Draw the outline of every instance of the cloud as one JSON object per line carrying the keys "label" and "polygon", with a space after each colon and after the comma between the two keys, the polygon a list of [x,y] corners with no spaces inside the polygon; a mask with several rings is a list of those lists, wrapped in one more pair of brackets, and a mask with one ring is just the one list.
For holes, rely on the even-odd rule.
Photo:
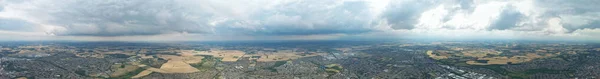
{"label": "cloud", "polygon": [[567,29],[571,32],[579,29],[594,28],[600,28],[600,10],[599,12],[589,13],[574,15],[570,14],[562,15],[558,15],[562,18],[560,19],[564,19],[563,23],[562,23],[565,27]]}
{"label": "cloud", "polygon": [[387,7],[386,11],[383,12],[383,16],[380,17],[384,18],[391,26],[391,28],[396,29],[413,29],[415,24],[416,24],[420,14],[432,7],[434,7],[434,2],[427,0],[411,0],[409,1],[391,1]]}
{"label": "cloud", "polygon": [[35,25],[30,23],[22,20],[14,19],[4,19],[0,18],[0,30],[4,30],[19,31],[30,31],[28,32],[35,31],[36,29]]}
{"label": "cloud", "polygon": [[363,1],[349,1],[345,2],[331,1],[307,0],[302,1],[283,3],[253,14],[252,20],[230,20],[217,26],[217,31],[241,31],[247,34],[254,35],[302,35],[325,34],[348,33],[350,34],[355,33],[360,33],[372,31],[369,25],[370,21],[368,14],[369,12],[368,5]]}
{"label": "cloud", "polygon": [[[155,35],[174,32],[181,33],[218,34],[230,34],[234,31],[244,32],[238,34],[265,35],[301,35],[324,34],[347,33],[357,33],[370,31],[368,26],[369,20],[364,18],[368,18],[368,5],[362,1],[331,1],[309,0],[281,1],[264,6],[260,4],[267,1],[261,1],[251,2],[227,0],[221,1],[191,1],[191,2],[179,0],[130,0],[126,1],[116,0],[89,0],[83,1],[73,0],[51,1],[40,1],[35,0],[19,3],[15,3],[7,6],[11,11],[2,11],[6,14],[17,14],[13,16],[33,16],[31,17],[20,17],[6,16],[21,19],[35,20],[40,23],[64,27],[65,29],[58,31],[51,31],[60,36],[118,36],[141,35]],[[43,17],[41,18],[31,18],[33,17]]]}
{"label": "cloud", "polygon": [[517,26],[518,22],[520,22],[522,17],[524,15],[514,10],[515,9],[511,7],[507,7],[509,8],[504,9],[501,13],[499,17],[495,22],[491,24],[489,29],[505,30]]}
{"label": "cloud", "polygon": [[[34,35],[43,37],[30,39],[58,39],[57,37],[81,38],[83,40],[101,39],[106,40],[116,40],[135,39],[131,37],[158,39],[160,37],[171,37],[168,35],[182,35],[173,38],[184,40],[213,39],[239,39],[250,40],[283,39],[297,37],[337,39],[348,38],[420,38],[443,37],[444,39],[461,38],[475,39],[479,37],[499,39],[528,39],[527,35],[539,35],[538,39],[547,38],[555,38],[559,36],[570,37],[593,36],[589,29],[595,29],[600,28],[600,10],[596,4],[600,2],[592,0],[571,1],[557,0],[420,0],[274,0],[202,0],[198,1],[180,0],[58,0],[54,1],[40,0],[1,0],[0,5],[0,30],[0,34],[9,34],[14,36],[23,35]],[[587,33],[580,33],[583,29]]]}
{"label": "cloud", "polygon": [[[137,37],[144,37],[150,39],[158,39],[153,36],[169,38],[166,34],[200,34],[205,36],[188,36],[189,38],[179,37],[182,39],[192,39],[200,37],[216,37],[214,38],[201,38],[204,39],[210,39],[234,37],[254,36],[255,39],[262,40],[273,38],[274,39],[320,39],[318,38],[302,38],[305,37],[322,37],[332,35],[362,33],[372,31],[368,25],[370,19],[364,19],[369,18],[367,4],[362,1],[320,1],[316,0],[310,1],[299,0],[295,1],[252,1],[248,2],[228,1],[200,1],[188,2],[175,0],[171,1],[155,0],[148,1],[144,0],[118,1],[120,0],[110,1],[97,0],[83,1],[66,0],[60,1],[34,1],[28,1],[7,3],[9,10],[0,12],[2,18],[21,19],[40,26],[36,27],[46,27],[42,32],[48,32],[46,36],[42,36],[38,38],[28,38],[31,39],[51,39],[58,40],[58,37],[65,37],[69,38],[80,37],[79,40],[120,40],[124,38]],[[19,33],[10,32],[5,34],[15,35]],[[22,29],[22,27],[12,26],[7,27]],[[6,29],[12,31],[18,31],[20,30]],[[244,39],[242,38],[232,38],[235,39]]]}
{"label": "cloud", "polygon": [[563,18],[562,23],[564,28],[568,29],[569,32],[571,32],[582,29],[591,28],[591,29],[596,28],[600,28],[599,24],[600,20],[600,9],[597,8],[600,7],[600,6],[596,5],[596,4],[600,3],[600,1],[590,0],[580,0],[572,1],[552,0],[536,0],[536,5],[543,7],[547,10],[545,15],[552,16],[560,17],[562,20]]}

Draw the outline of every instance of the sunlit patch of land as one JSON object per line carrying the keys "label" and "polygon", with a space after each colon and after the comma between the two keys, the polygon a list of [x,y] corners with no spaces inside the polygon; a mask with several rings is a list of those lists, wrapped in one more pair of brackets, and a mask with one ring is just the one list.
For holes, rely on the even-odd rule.
{"label": "sunlit patch of land", "polygon": [[156,55],[160,58],[161,58],[171,61],[182,61],[189,64],[197,63],[201,62],[201,60],[205,57],[199,56],[194,56],[184,55],[180,56],[172,55]]}
{"label": "sunlit patch of land", "polygon": [[169,61],[165,63],[159,68],[150,67],[143,64],[139,64],[138,67],[142,67],[146,69],[146,70],[143,71],[132,77],[133,78],[139,78],[148,75],[153,72],[164,73],[192,73],[201,71],[190,65],[191,64],[200,63],[204,57],[199,56],[189,55],[182,54],[181,56],[173,55],[157,55],[157,57],[162,58]]}
{"label": "sunlit patch of land", "polygon": [[[488,49],[472,49],[462,48],[454,47],[456,48],[452,48],[449,50],[428,50],[426,53],[429,57],[436,60],[451,59],[457,59],[465,60],[460,62],[464,62],[469,65],[495,65],[512,64],[516,64],[520,63],[529,62],[536,59],[554,57],[560,55],[560,52],[556,53],[552,53],[548,52],[545,50],[538,50],[534,51],[537,53],[526,53],[514,54],[502,55],[501,56],[502,52],[494,50]],[[577,53],[571,52],[567,52],[567,54],[575,54]],[[513,52],[522,52],[520,51],[510,51]]]}
{"label": "sunlit patch of land", "polygon": [[533,53],[528,53],[524,56],[516,56],[508,57],[504,56],[490,57],[483,57],[476,59],[479,60],[487,61],[486,63],[476,62],[476,60],[471,60],[466,62],[467,64],[472,65],[490,65],[499,64],[497,65],[508,64],[510,63],[515,64],[520,63],[527,62],[531,61],[535,59],[542,58],[551,57],[556,56],[551,54],[546,54],[543,56]]}
{"label": "sunlit patch of land", "polygon": [[157,68],[151,67],[146,65],[140,64],[142,65],[137,65],[138,67],[145,68],[145,69],[153,72],[166,73],[171,73],[173,72],[168,72],[164,70]]}
{"label": "sunlit patch of land", "polygon": [[[137,67],[145,68],[145,70],[130,78],[139,78],[150,74],[154,72],[163,73],[189,73],[198,72],[199,70],[193,67],[188,64],[185,64],[184,66],[184,62],[180,61],[175,61],[170,63],[168,62],[162,65],[160,69],[141,64],[136,66],[139,66]],[[188,70],[183,70],[185,69],[190,69]]]}
{"label": "sunlit patch of land", "polygon": [[237,50],[220,50],[216,49],[214,50],[206,51],[202,51],[186,50],[182,50],[182,54],[183,56],[190,55],[204,55],[209,56],[218,57],[222,58],[222,61],[229,62],[234,62],[238,60],[240,58],[245,55],[245,52]]}
{"label": "sunlit patch of land", "polygon": [[184,56],[166,55],[158,55],[159,58],[162,58],[168,60],[168,61],[161,66],[160,69],[152,68],[147,68],[147,69],[155,72],[164,73],[191,73],[199,71],[199,70],[189,65],[192,64],[197,63],[201,62],[201,61],[203,57],[197,56]]}
{"label": "sunlit patch of land", "polygon": [[316,53],[310,54],[305,54],[289,53],[258,53],[260,54],[250,55],[251,56],[260,56],[260,58],[256,60],[260,62],[265,62],[280,61],[284,61],[296,59],[304,57],[316,56],[321,55]]}
{"label": "sunlit patch of land", "polygon": [[501,52],[490,50],[471,50],[469,51],[465,51],[461,52],[464,56],[473,57],[479,58],[487,56],[489,54],[493,55],[497,55],[501,54]]}
{"label": "sunlit patch of land", "polygon": [[433,54],[433,50],[429,50],[426,52],[428,56],[434,59],[438,60],[442,59],[446,59],[449,57],[445,56],[440,56]]}
{"label": "sunlit patch of land", "polygon": [[182,50],[181,56],[196,56],[200,55],[205,56],[211,56],[219,58],[223,58],[222,59],[221,61],[226,62],[234,62],[238,60],[243,57],[248,57],[252,60],[256,60],[260,62],[284,61],[307,57],[323,55],[326,53],[313,53],[315,52],[310,53],[298,52],[294,52],[291,50],[280,50],[276,52],[269,52],[261,51],[255,54],[246,54],[245,52],[237,50],[224,50],[212,49],[209,51],[202,51],[186,50]]}
{"label": "sunlit patch of land", "polygon": [[145,70],[136,75],[130,78],[140,78],[147,75],[151,74],[153,71],[149,70]]}
{"label": "sunlit patch of land", "polygon": [[144,70],[136,75],[131,77],[132,78],[140,78],[144,76],[148,75],[154,72],[165,73],[169,73],[163,70],[151,67],[141,64],[142,65],[136,65],[141,68],[145,68],[145,70]]}
{"label": "sunlit patch of land", "polygon": [[140,67],[132,65],[118,64],[116,64],[112,66],[114,72],[110,74],[110,77],[118,77],[126,74],[130,72],[134,71]]}
{"label": "sunlit patch of land", "polygon": [[199,70],[191,66],[187,63],[183,61],[179,60],[169,60],[169,61],[161,66],[160,70],[166,71],[168,73],[191,73],[199,71]]}
{"label": "sunlit patch of land", "polygon": [[342,71],[343,69],[343,67],[339,64],[328,64],[330,65],[325,65],[325,71],[331,73],[338,73]]}

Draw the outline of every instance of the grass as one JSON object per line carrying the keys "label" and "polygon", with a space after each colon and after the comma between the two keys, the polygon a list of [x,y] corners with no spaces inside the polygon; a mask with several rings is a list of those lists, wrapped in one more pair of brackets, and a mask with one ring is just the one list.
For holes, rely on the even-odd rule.
{"label": "grass", "polygon": [[218,62],[220,62],[220,60],[221,59],[210,56],[204,56],[205,58],[204,57],[200,63],[192,64],[190,64],[191,66],[200,70],[201,71],[206,71],[210,69],[213,69],[214,67],[217,63]]}
{"label": "grass", "polygon": [[86,73],[86,71],[82,70],[76,70],[75,73],[82,76],[88,76],[89,77]]}
{"label": "grass", "polygon": [[125,68],[125,65],[120,65],[120,68]]}
{"label": "grass", "polygon": [[336,73],[338,73],[344,69],[338,64],[329,64],[331,65],[326,65],[325,67],[325,71],[331,74]]}
{"label": "grass", "polygon": [[277,72],[277,70],[275,68],[285,64],[289,61],[276,61],[274,65],[270,67],[264,68],[271,71],[272,72]]}
{"label": "grass", "polygon": [[163,65],[162,64],[166,63],[166,60],[165,60],[161,58],[156,58],[158,59],[144,59],[139,62],[141,63],[152,67],[159,68]]}
{"label": "grass", "polygon": [[331,68],[337,70],[341,71],[343,69],[339,66],[335,66]]}
{"label": "grass", "polygon": [[106,55],[117,58],[127,58],[131,57],[131,56],[123,54],[106,54]]}
{"label": "grass", "polygon": [[278,67],[287,63],[289,61],[277,61],[274,66],[274,67]]}
{"label": "grass", "polygon": [[136,75],[145,70],[145,68],[137,68],[137,69],[131,72],[129,72],[126,74],[121,76],[115,77],[111,77],[106,79],[132,79],[130,78]]}

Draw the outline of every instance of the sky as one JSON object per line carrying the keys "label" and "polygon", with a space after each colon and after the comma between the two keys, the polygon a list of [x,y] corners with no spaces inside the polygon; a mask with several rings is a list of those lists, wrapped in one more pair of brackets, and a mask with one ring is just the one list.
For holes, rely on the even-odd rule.
{"label": "sky", "polygon": [[381,39],[429,39],[480,40],[494,39],[505,40],[563,40],[586,41],[600,41],[600,4],[600,0],[0,0],[0,41],[35,41],[58,40],[81,41],[225,41],[248,40],[329,40],[362,39],[374,40]]}

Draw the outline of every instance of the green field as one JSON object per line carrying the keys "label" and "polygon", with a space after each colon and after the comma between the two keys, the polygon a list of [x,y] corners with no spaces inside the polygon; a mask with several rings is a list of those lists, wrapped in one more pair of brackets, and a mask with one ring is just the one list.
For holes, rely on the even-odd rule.
{"label": "green field", "polygon": [[131,72],[128,72],[127,74],[117,77],[111,77],[107,79],[132,79],[130,78],[136,75],[145,70],[145,68],[137,68],[137,69]]}
{"label": "green field", "polygon": [[279,61],[275,62],[275,64],[273,66],[265,68],[266,69],[271,71],[272,72],[276,72],[278,71],[274,68],[277,67],[278,67],[287,63],[289,61]]}
{"label": "green field", "polygon": [[221,61],[219,60],[221,59],[210,56],[204,56],[205,58],[204,57],[200,63],[192,64],[190,64],[191,66],[196,68],[200,70],[201,71],[207,71],[211,69],[212,69],[216,68],[214,66],[219,62]]}

